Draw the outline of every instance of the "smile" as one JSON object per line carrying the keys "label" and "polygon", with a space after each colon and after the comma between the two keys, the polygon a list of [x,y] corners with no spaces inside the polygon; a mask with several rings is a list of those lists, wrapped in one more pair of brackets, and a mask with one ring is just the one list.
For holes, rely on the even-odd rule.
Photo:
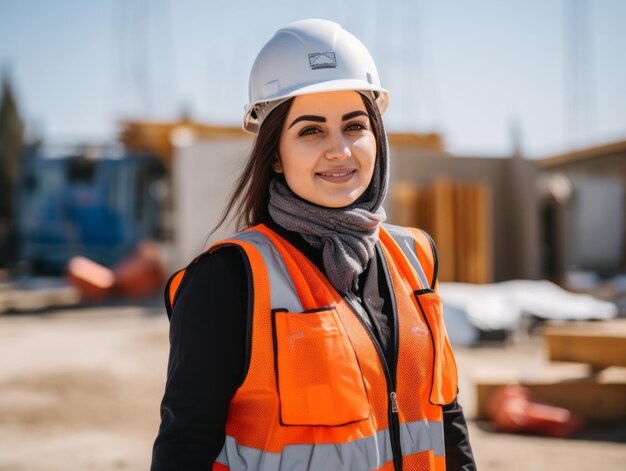
{"label": "smile", "polygon": [[335,170],[329,170],[317,173],[316,175],[322,179],[329,182],[336,183],[343,183],[351,179],[356,173],[356,169],[337,169]]}
{"label": "smile", "polygon": [[338,177],[342,177],[354,172],[354,170],[350,171],[349,171],[337,173],[320,173],[320,175],[325,176]]}

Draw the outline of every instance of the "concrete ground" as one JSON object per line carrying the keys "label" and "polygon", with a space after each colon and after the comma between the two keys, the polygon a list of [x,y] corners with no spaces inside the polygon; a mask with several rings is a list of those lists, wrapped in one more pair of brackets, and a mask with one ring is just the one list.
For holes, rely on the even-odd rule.
{"label": "concrete ground", "polygon": [[[147,305],[112,305],[36,314],[0,316],[0,471],[144,470],[149,468],[151,448],[159,423],[158,410],[165,379],[168,344],[168,323],[159,300]],[[554,439],[495,433],[487,425],[470,420],[471,436],[478,467],[482,471],[537,471],[563,469],[570,471],[595,469],[610,470],[626,469],[626,425],[588,429],[575,439]],[[462,401],[469,417],[473,417],[475,396],[472,379],[479,370],[530,369],[544,361],[540,340],[528,339],[515,345],[460,349],[456,352],[461,374]]]}

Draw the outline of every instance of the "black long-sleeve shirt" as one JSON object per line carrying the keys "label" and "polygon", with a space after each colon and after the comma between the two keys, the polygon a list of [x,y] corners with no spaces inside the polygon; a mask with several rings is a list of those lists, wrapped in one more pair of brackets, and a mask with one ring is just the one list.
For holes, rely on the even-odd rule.
{"label": "black long-sleeve shirt", "polygon": [[[175,306],[171,312],[170,337],[170,352],[165,392],[161,407],[161,425],[154,445],[151,471],[194,470],[209,470],[223,447],[228,406],[235,392],[242,383],[246,354],[247,306],[248,299],[247,273],[242,254],[235,247],[226,247],[204,257],[189,267],[177,293]],[[379,245],[365,272],[360,277],[357,295],[371,319],[375,334],[381,344],[386,357],[390,360],[393,330],[389,288],[386,281]],[[471,471],[476,469],[468,436],[466,423],[461,406],[456,401],[444,407],[444,428],[447,469],[451,471]],[[271,228],[300,250],[324,273],[321,253],[305,242],[299,234],[288,231],[274,224],[269,224]]]}

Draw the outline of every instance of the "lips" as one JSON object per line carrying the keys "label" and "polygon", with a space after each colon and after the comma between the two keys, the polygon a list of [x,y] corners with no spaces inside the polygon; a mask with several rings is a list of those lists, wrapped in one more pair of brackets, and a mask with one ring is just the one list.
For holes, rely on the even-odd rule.
{"label": "lips", "polygon": [[323,180],[333,183],[343,183],[351,179],[356,173],[356,169],[352,168],[335,168],[321,171],[316,173],[316,175]]}

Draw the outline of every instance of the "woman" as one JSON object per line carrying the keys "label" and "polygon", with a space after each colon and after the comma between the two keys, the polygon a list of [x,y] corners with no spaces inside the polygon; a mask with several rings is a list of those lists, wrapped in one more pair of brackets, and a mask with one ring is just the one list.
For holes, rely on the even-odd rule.
{"label": "woman", "polygon": [[363,44],[337,24],[326,20],[303,20],[278,31],[258,55],[250,76],[250,102],[244,118],[244,128],[258,137],[224,216],[236,205],[240,226],[251,228],[217,244],[172,277],[166,291],[166,303],[171,319],[171,347],[166,388],[161,410],[162,422],[154,447],[152,470],[238,469],[287,470],[298,469],[475,470],[462,410],[456,402],[457,385],[456,368],[441,316],[441,304],[436,292],[437,258],[430,238],[421,231],[384,225],[385,214],[382,205],[388,186],[387,144],[381,117],[387,106],[387,92],[380,85],[375,65]]}

